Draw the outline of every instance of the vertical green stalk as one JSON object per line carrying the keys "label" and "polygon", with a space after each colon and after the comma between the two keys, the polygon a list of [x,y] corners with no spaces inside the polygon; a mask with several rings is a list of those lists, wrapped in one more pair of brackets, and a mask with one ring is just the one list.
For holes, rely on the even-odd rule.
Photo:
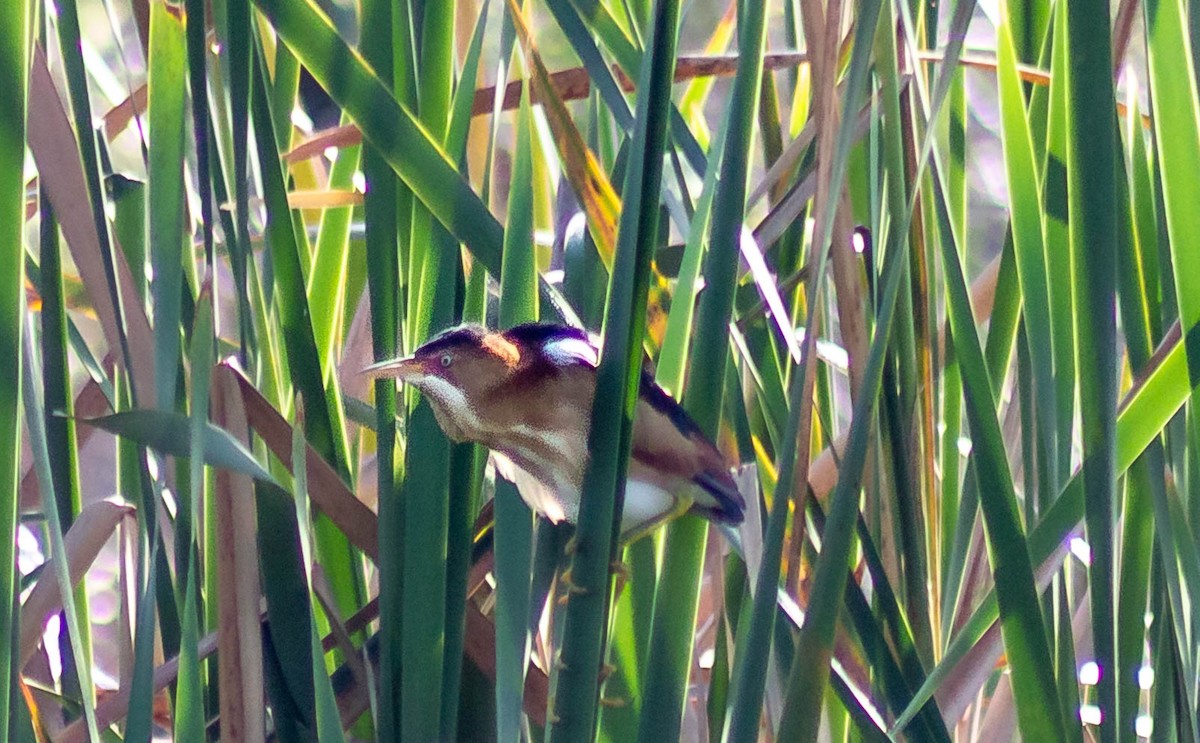
{"label": "vertical green stalk", "polygon": [[[61,258],[59,223],[46,188],[42,183],[39,192],[40,280],[36,279],[42,299],[41,344],[44,383],[45,423],[48,451],[53,453],[50,460],[55,495],[63,528],[69,530],[81,507],[77,445],[70,369],[67,354],[68,324]],[[79,678],[71,658],[70,641],[62,622],[58,642],[63,665],[61,684],[65,693],[79,695]],[[74,593],[83,631],[84,656],[91,660],[90,624],[86,620],[88,611],[86,587],[78,587]],[[43,16],[36,32],[42,45],[46,44],[51,31],[49,21]],[[143,212],[141,199],[135,199],[139,216]],[[121,212],[120,200],[115,198],[118,216]],[[137,237],[145,241],[140,230]]]}
{"label": "vertical green stalk", "polygon": [[1036,404],[1027,423],[1039,436],[1038,460],[1047,462],[1045,467],[1036,469],[1042,485],[1050,492],[1057,492],[1057,404],[1052,353],[1053,347],[1051,304],[1047,279],[1047,259],[1043,233],[1042,196],[1022,86],[1018,76],[1013,40],[1014,29],[1007,12],[1002,12],[997,32],[998,72],[1006,169],[1009,184],[1011,223],[1023,305],[1024,328],[1029,340],[1030,382]]}
{"label": "vertical green stalk", "polygon": [[[375,380],[376,437],[380,595],[380,673],[377,696],[379,741],[399,741],[401,668],[400,659],[403,585],[404,511],[397,486],[402,460],[397,457],[396,417],[398,409],[396,384],[390,379]],[[371,312],[372,352],[376,362],[397,356],[399,332],[400,277],[397,219],[397,177],[373,144],[363,143],[362,168],[367,185],[363,207],[366,235],[367,283]],[[363,0],[361,8],[361,53],[386,85],[392,80],[392,0]]]}
{"label": "vertical green stalk", "polygon": [[[420,202],[495,275],[499,273],[503,229],[425,126],[417,124],[406,102],[399,101],[357,54],[342,41],[327,16],[311,3],[291,3],[284,0],[254,0],[256,4],[312,75],[360,128],[366,142],[373,144],[411,190],[411,195]],[[397,67],[396,76],[403,80],[402,71]],[[396,21],[392,27],[402,28],[404,24]],[[405,236],[409,232],[402,228],[398,233]]]}
{"label": "vertical green stalk", "polygon": [[[304,419],[305,435],[315,449],[344,480],[348,479],[345,433],[338,391],[332,383],[327,387],[315,338],[301,265],[301,244],[298,240],[288,203],[269,97],[269,82],[260,44],[256,44],[256,62],[252,82],[253,131],[257,151],[267,217],[265,235],[273,270],[274,304],[279,316],[291,385],[307,403]],[[338,610],[344,616],[350,616],[362,603],[363,587],[358,559],[345,535],[326,517],[321,514],[316,521],[318,555],[330,579]]]}
{"label": "vertical green stalk", "polygon": [[[495,498],[495,575],[497,584],[496,633],[496,727],[498,740],[518,740],[520,736],[526,663],[529,647],[530,585],[533,551],[533,514],[510,482],[497,482]],[[537,275],[533,237],[533,177],[532,146],[533,124],[528,85],[523,85],[520,105],[516,119],[516,144],[510,182],[500,285],[499,326],[505,328],[538,319]]]}
{"label": "vertical green stalk", "polygon": [[[849,558],[855,543],[854,531],[875,408],[900,287],[909,265],[907,235],[908,212],[904,212],[897,228],[904,227],[885,255],[882,290],[875,333],[864,369],[862,386],[854,405],[848,444],[840,468],[842,474],[831,497],[821,539],[822,548],[814,571],[809,609],[798,638],[787,685],[787,696],[780,722],[779,735],[790,739],[808,741],[816,738],[830,667],[839,604],[847,586]],[[844,112],[856,110],[865,73],[865,46],[856,39],[851,77],[846,86]],[[832,194],[840,193],[845,164],[848,119],[843,119],[837,138],[828,191]],[[879,3],[860,8],[859,24],[872,30],[879,21]],[[815,245],[817,264],[815,275],[821,275],[829,232],[826,226]],[[834,198],[826,204],[826,225],[831,221]],[[884,22],[878,33],[886,33]],[[902,192],[891,197],[903,198]]]}
{"label": "vertical green stalk", "polygon": [[[200,201],[200,218],[208,275],[214,275],[216,270],[213,247],[214,207],[211,181],[209,108],[208,102],[207,47],[207,26],[204,0],[186,0],[186,37],[189,81],[198,186]],[[214,293],[214,298],[221,296]]]}
{"label": "vertical green stalk", "polygon": [[[21,317],[24,305],[23,286],[25,206],[24,179],[26,93],[28,45],[27,20],[28,3],[18,0],[13,7],[0,14],[0,100],[6,113],[0,126],[0,245],[5,252],[0,262],[0,348],[7,349],[0,359],[0,375],[9,382],[0,389],[0,470],[0,639],[18,635],[17,619],[16,546],[18,489],[20,472],[21,338]],[[12,642],[0,642],[0,718],[5,732],[11,718],[9,704],[16,697],[12,683],[16,677]]]}
{"label": "vertical green stalk", "polygon": [[[281,152],[289,149],[292,141],[294,128],[291,119],[291,115],[297,100],[300,66],[296,57],[289,47],[276,41],[273,45],[272,76],[269,94],[274,118],[275,136],[281,147]],[[298,220],[297,225],[302,224],[304,220]]]}
{"label": "vertical green stalk", "polygon": [[[67,352],[67,318],[62,271],[58,223],[48,197],[43,188],[40,195],[40,289],[42,300],[41,348],[44,370],[45,427],[57,505],[64,529],[69,530],[81,507],[78,456],[75,431],[74,408]],[[78,679],[69,653],[64,629],[60,636],[63,664],[63,688],[70,693],[78,693]],[[86,590],[77,590],[75,596],[81,619],[88,617]],[[90,625],[83,621],[85,656],[91,659]]]}
{"label": "vertical green stalk", "polygon": [[969,295],[937,166],[932,170],[947,294],[947,314],[961,368],[966,409],[973,439],[972,461],[979,481],[979,503],[984,519],[989,556],[1001,618],[1001,631],[1012,676],[1012,685],[1020,729],[1026,738],[1044,734],[1061,741],[1067,739],[1053,672],[1054,667],[1036,589],[1030,552],[1020,521],[1015,492],[995,408],[996,397],[972,315]]}
{"label": "vertical green stalk", "polygon": [[[214,245],[214,181],[223,178],[210,120],[208,66],[208,30],[207,3],[203,0],[185,0],[185,25],[188,75],[195,161],[205,266],[203,276],[208,293],[201,291],[197,315],[201,319],[221,301],[223,295],[216,280],[217,260]],[[204,566],[215,564],[215,518],[210,518],[209,510],[215,490],[203,467],[193,462],[192,493],[192,532],[188,546],[189,559],[196,563],[188,572],[184,586],[186,592],[181,630],[180,679],[196,683],[201,700],[197,702],[200,714],[219,706],[217,695],[219,683],[204,683],[204,679],[218,679],[219,673],[215,658],[210,658],[193,672],[184,661],[190,658],[194,629],[197,636],[201,627],[216,626],[217,600],[202,601],[203,596],[216,597],[216,570],[204,570]],[[213,312],[207,325],[198,320],[198,324],[209,337],[197,337],[194,324],[192,340],[193,352],[207,349],[200,359],[210,367],[204,373],[206,397],[211,377],[212,345],[222,330]],[[202,412],[197,409],[200,396],[193,392],[189,405],[193,419],[208,416],[208,404]],[[191,361],[192,375],[197,374],[197,361]],[[193,599],[201,601],[198,610],[189,604]],[[204,544],[205,553],[201,553],[196,544]],[[177,698],[177,706],[188,704],[186,698],[182,703]],[[222,214],[222,219],[229,220],[228,212]]]}
{"label": "vertical green stalk", "polygon": [[1050,20],[1050,5],[1048,0],[1013,0],[1005,5],[1010,19],[1016,55],[1019,61],[1030,64],[1036,64],[1038,50],[1045,36]]}
{"label": "vertical green stalk", "polygon": [[1068,162],[1069,184],[1069,218],[1076,299],[1077,368],[1089,370],[1078,378],[1084,461],[1082,469],[1086,531],[1092,558],[1088,571],[1095,661],[1101,670],[1097,693],[1102,715],[1100,738],[1103,743],[1115,742],[1121,715],[1116,703],[1117,675],[1114,632],[1114,533],[1117,377],[1116,296],[1117,235],[1116,154],[1118,145],[1112,67],[1109,10],[1107,3],[1096,0],[1069,3],[1067,8],[1069,139]]}
{"label": "vertical green stalk", "polygon": [[275,277],[275,298],[283,329],[283,339],[288,355],[288,367],[294,387],[308,402],[305,418],[305,432],[312,446],[342,477],[346,477],[346,448],[341,423],[341,410],[326,392],[316,339],[313,335],[311,314],[305,291],[305,284],[300,267],[299,247],[287,201],[287,189],[284,183],[272,121],[265,63],[259,53],[251,99],[254,113],[254,142],[257,146],[259,165],[263,180],[263,198],[266,208],[266,240]]}
{"label": "vertical green stalk", "polygon": [[179,580],[181,631],[178,680],[175,701],[175,734],[179,739],[198,740],[203,738],[205,720],[202,669],[198,656],[200,628],[197,602],[200,598],[198,571],[204,570],[204,563],[199,560],[198,545],[199,528],[202,524],[200,508],[204,491],[204,429],[208,421],[213,351],[215,341],[212,285],[206,283],[199,296],[188,357],[191,371],[191,394],[189,416],[189,435],[191,450],[188,459],[189,488],[187,501],[179,503],[176,540],[183,543],[176,553],[183,558],[176,568],[183,575]]}
{"label": "vertical green stalk", "polygon": [[[1043,175],[1043,211],[1050,310],[1057,406],[1058,444],[1056,483],[1063,483],[1072,475],[1071,456],[1075,414],[1075,353],[1073,295],[1067,197],[1067,142],[1069,125],[1067,107],[1067,64],[1065,6],[1059,5],[1055,14],[1050,57],[1051,79],[1050,90],[1043,96],[1038,88],[1031,97],[1031,114],[1044,107],[1046,112],[1044,161],[1041,166]],[[1043,488],[1038,506],[1041,513],[1058,494]],[[1038,119],[1031,115],[1035,147],[1038,142]]]}
{"label": "vertical green stalk", "polygon": [[[1200,510],[1200,395],[1195,391],[1200,378],[1200,310],[1197,288],[1200,274],[1200,257],[1192,243],[1200,218],[1194,206],[1199,192],[1195,169],[1200,166],[1200,103],[1197,99],[1195,63],[1196,50],[1189,43],[1197,31],[1198,15],[1194,3],[1166,0],[1152,0],[1144,4],[1157,159],[1161,201],[1160,220],[1165,216],[1167,240],[1159,245],[1170,248],[1170,261],[1163,261],[1162,287],[1164,316],[1170,318],[1175,301],[1183,331],[1189,385],[1193,390],[1184,416],[1178,416],[1167,440],[1169,458],[1179,480],[1178,487],[1194,529],[1196,515]],[[1179,696],[1181,706],[1189,703],[1194,721],[1198,689],[1194,679],[1196,650],[1195,641],[1177,640],[1183,674],[1191,674],[1190,688]],[[1177,632],[1195,639],[1197,626],[1196,614],[1176,611]],[[1158,530],[1181,536],[1179,520],[1158,523]],[[1164,571],[1165,584],[1173,590],[1177,573],[1172,565]]]}
{"label": "vertical green stalk", "polygon": [[229,124],[233,147],[233,169],[229,177],[234,192],[235,210],[235,239],[229,242],[236,248],[231,252],[231,265],[238,302],[239,334],[242,362],[245,366],[255,346],[248,277],[248,257],[251,253],[249,229],[249,126],[251,87],[251,72],[253,53],[251,38],[252,17],[249,0],[227,0],[224,4],[226,25],[218,30],[218,39],[223,32],[227,55],[227,85],[230,115]]}
{"label": "vertical green stalk", "polygon": [[10,385],[20,390],[27,422],[28,438],[34,466],[40,483],[46,483],[41,488],[41,502],[50,544],[48,567],[53,570],[58,587],[70,644],[70,650],[78,675],[82,710],[90,740],[99,741],[93,691],[91,665],[84,656],[79,614],[75,606],[62,524],[58,516],[53,489],[53,479],[42,421],[45,408],[38,382],[40,372],[37,355],[33,351],[34,322],[30,316],[25,328],[24,339],[9,349],[11,357],[21,358],[20,382]]}
{"label": "vertical green stalk", "polygon": [[[322,212],[314,248],[313,262],[307,278],[307,294],[312,314],[314,335],[321,357],[322,367],[330,377],[334,376],[339,343],[343,340],[342,330],[347,302],[349,244],[353,207],[326,207]],[[354,174],[360,164],[361,146],[348,146],[340,149],[329,173],[328,186],[330,190],[347,189],[352,187]]]}
{"label": "vertical green stalk", "polygon": [[153,273],[155,372],[157,397],[155,404],[162,410],[174,409],[177,376],[180,363],[180,334],[181,294],[184,290],[183,273],[184,223],[184,145],[185,87],[179,84],[184,75],[185,57],[184,30],[179,18],[162,3],[154,3],[151,10],[150,64],[148,88],[150,129],[153,134],[149,147],[149,243]]}
{"label": "vertical green stalk", "polygon": [[573,580],[584,591],[570,597],[564,620],[564,640],[552,691],[553,698],[547,740],[557,743],[592,740],[595,733],[600,671],[611,596],[610,564],[616,559],[626,471],[641,371],[640,356],[645,330],[644,308],[647,300],[652,257],[658,243],[660,189],[677,40],[679,0],[658,0],[654,8],[652,39],[641,70],[635,126],[622,193],[622,211],[606,311],[604,351],[597,378],[589,436],[590,456],[583,490],[572,561]]}
{"label": "vertical green stalk", "polygon": [[[444,624],[446,631],[442,685],[440,740],[457,740],[461,707],[474,705],[475,699],[464,692],[463,683],[467,587],[472,558],[475,517],[478,511],[487,452],[479,445],[462,443],[451,447],[446,568],[446,607]],[[445,144],[447,152],[454,155],[462,172],[467,171],[467,147],[475,88],[487,25],[488,5],[485,1],[476,20],[474,31],[459,72]],[[456,272],[456,318],[462,320],[479,317],[486,292],[486,274],[481,266],[473,262],[470,277],[465,276],[464,261],[454,261]],[[538,285],[535,269],[528,286],[536,294]]]}
{"label": "vertical green stalk", "polygon": [[263,194],[267,215],[265,235],[274,275],[275,297],[280,316],[292,385],[308,402],[304,421],[306,435],[315,449],[343,476],[346,471],[346,456],[340,421],[340,410],[326,393],[319,352],[316,345],[301,267],[300,246],[286,198],[286,187],[279,159],[278,142],[275,137],[265,62],[259,52],[256,60],[251,99],[254,117],[253,130],[263,184]]}
{"label": "vertical green stalk", "polygon": [[[445,643],[446,565],[449,513],[450,443],[434,419],[428,401],[421,398],[408,419],[403,500],[405,510],[404,571],[403,673],[410,681],[400,686],[403,740],[433,740],[440,736]],[[405,332],[415,345],[430,333],[454,323],[457,301],[457,277],[460,270],[459,244],[424,204],[412,202],[408,275],[410,280]],[[393,42],[395,86],[406,83],[405,64],[416,50],[416,101],[421,124],[436,144],[445,145],[452,97],[454,6],[450,3],[410,3],[409,15],[414,19],[415,45]]]}
{"label": "vertical green stalk", "polygon": [[[725,145],[713,205],[709,247],[704,264],[705,289],[696,312],[696,337],[706,340],[691,353],[683,401],[702,431],[715,440],[719,427],[729,342],[727,327],[732,313],[754,124],[762,83],[762,51],[765,40],[765,8],[763,3],[740,3],[738,17],[739,63],[733,86]],[[655,702],[643,705],[639,731],[639,741],[672,740],[678,738],[693,643],[700,574],[708,529],[706,521],[686,516],[667,526],[664,558],[658,585],[643,688],[644,698]]]}
{"label": "vertical green stalk", "polygon": [[[805,355],[801,367],[793,373],[789,387],[789,413],[779,449],[780,466],[762,549],[762,554],[750,616],[740,623],[729,696],[729,709],[722,738],[726,743],[756,740],[760,726],[766,677],[763,669],[767,666],[777,614],[776,601],[790,499],[797,473],[797,456],[809,456],[807,451],[798,451],[799,441],[809,441],[809,435],[800,428],[807,423],[811,426],[811,406],[806,408],[805,395],[811,396],[815,370],[808,369],[815,347],[815,325],[810,323],[814,331],[806,336]],[[819,292],[813,291],[810,304],[815,304]],[[802,465],[799,472],[806,475],[806,468]]]}
{"label": "vertical green stalk", "polygon": [[[943,649],[951,628],[951,613],[957,597],[947,590],[955,527],[961,495],[958,441],[961,434],[961,383],[956,356],[952,342],[945,343],[942,379],[942,415],[944,430],[941,439],[941,489],[939,494],[941,505],[939,529],[940,553],[934,557],[940,561],[939,576],[941,635],[938,639]],[[968,239],[965,159],[966,155],[966,128],[965,81],[962,69],[954,73],[947,111],[948,117],[949,162],[947,168],[947,194],[954,227],[963,238],[958,247],[961,256]]]}

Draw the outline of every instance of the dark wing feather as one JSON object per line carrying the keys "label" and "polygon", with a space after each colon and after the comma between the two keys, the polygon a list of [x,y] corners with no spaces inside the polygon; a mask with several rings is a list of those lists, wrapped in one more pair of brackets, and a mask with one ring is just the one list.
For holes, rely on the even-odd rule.
{"label": "dark wing feather", "polygon": [[711,520],[731,524],[740,523],[744,518],[745,503],[730,473],[723,456],[687,412],[657,384],[647,372],[643,371],[640,392],[641,400],[646,403],[656,412],[664,416],[677,431],[685,438],[691,448],[689,460],[692,464],[686,476],[703,490],[703,494],[693,505],[692,510]]}
{"label": "dark wing feather", "polygon": [[692,480],[698,485],[715,501],[715,506],[697,501],[693,503],[691,510],[712,521],[734,525],[739,524],[744,520],[745,502],[731,477],[726,473],[721,473],[723,477],[707,471],[699,474]]}

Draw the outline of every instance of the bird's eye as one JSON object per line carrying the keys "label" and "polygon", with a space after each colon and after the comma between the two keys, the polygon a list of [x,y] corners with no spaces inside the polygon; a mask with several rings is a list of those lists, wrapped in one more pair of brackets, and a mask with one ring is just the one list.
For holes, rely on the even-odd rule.
{"label": "bird's eye", "polygon": [[449,353],[444,353],[440,358],[440,363],[443,368],[449,367],[453,360],[453,356]]}

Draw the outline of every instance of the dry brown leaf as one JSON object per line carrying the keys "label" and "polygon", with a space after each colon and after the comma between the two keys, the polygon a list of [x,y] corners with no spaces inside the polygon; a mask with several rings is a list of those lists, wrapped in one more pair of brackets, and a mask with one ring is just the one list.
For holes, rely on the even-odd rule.
{"label": "dry brown leaf", "polygon": [[326,149],[333,147],[338,148],[361,144],[362,138],[360,130],[353,124],[347,124],[338,126],[315,133],[284,155],[284,161],[290,164],[322,155]]}
{"label": "dry brown leaf", "polygon": [[[61,229],[102,326],[111,350],[120,348],[117,314],[108,287],[105,260],[90,209],[91,201],[84,178],[79,151],[69,119],[48,68],[43,50],[38,44],[33,51],[29,82],[28,144],[38,168],[42,185],[48,194],[59,220]],[[114,242],[112,246],[116,264],[117,279],[123,301],[123,325],[132,359],[153,359],[154,343],[148,318],[138,302],[129,300],[138,296],[133,278],[123,253]],[[155,400],[154,364],[142,363],[129,370],[135,384],[138,400]]]}
{"label": "dry brown leaf", "polygon": [[[96,501],[83,508],[63,538],[72,587],[81,580],[122,519],[135,513],[135,507],[117,498]],[[43,629],[48,618],[62,610],[61,594],[56,572],[51,562],[47,562],[36,584],[21,607],[18,668],[23,668],[36,650],[42,638]]]}
{"label": "dry brown leaf", "polygon": [[[353,493],[332,468],[311,446],[306,444],[308,486],[311,502],[330,518],[346,535],[350,542],[373,560],[378,559],[378,539],[375,514],[356,498]],[[280,461],[291,469],[292,426],[270,404],[244,375],[227,362],[217,366],[217,375],[235,380],[248,423]]]}
{"label": "dry brown leaf", "polygon": [[[251,478],[220,468],[216,474],[215,500],[218,589],[218,624],[220,711],[223,739],[261,743],[264,739],[264,711],[262,703],[264,692],[263,655],[260,610],[259,560],[256,536],[258,526]],[[218,365],[212,379],[214,420],[242,444],[249,444],[249,427],[240,388],[229,367]]]}
{"label": "dry brown leaf", "polygon": [[146,113],[148,100],[148,86],[143,84],[124,100],[108,111],[103,117],[105,136],[110,143],[126,129],[136,116],[140,116]]}
{"label": "dry brown leaf", "polygon": [[[124,717],[128,711],[130,689],[126,686],[105,698],[97,704],[95,712],[98,727],[103,730]],[[153,689],[156,695],[174,681],[178,674],[179,657],[173,657],[155,669],[153,676]],[[85,722],[80,718],[70,724],[55,743],[86,743],[88,737]],[[202,638],[198,645],[198,658],[203,659],[212,655],[217,650],[217,634],[213,633]]]}

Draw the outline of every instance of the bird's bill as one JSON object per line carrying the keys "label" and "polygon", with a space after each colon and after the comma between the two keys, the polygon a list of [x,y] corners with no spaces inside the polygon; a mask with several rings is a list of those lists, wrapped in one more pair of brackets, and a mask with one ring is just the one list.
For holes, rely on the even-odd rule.
{"label": "bird's bill", "polygon": [[370,365],[363,369],[361,373],[374,378],[395,378],[402,382],[410,382],[423,375],[424,371],[422,363],[413,357],[403,357],[403,358],[387,360]]}

